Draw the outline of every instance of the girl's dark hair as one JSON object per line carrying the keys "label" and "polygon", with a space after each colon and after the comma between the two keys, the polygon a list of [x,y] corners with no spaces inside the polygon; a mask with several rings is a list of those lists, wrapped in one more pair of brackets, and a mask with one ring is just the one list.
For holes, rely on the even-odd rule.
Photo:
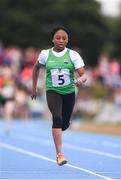
{"label": "girl's dark hair", "polygon": [[63,26],[57,26],[59,27],[55,27],[52,32],[52,39],[53,37],[57,31],[61,30],[65,31],[69,36],[69,33],[67,29]]}

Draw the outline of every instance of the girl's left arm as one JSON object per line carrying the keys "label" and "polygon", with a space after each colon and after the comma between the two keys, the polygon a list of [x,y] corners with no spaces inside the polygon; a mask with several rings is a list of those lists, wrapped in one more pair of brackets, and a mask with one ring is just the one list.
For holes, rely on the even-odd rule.
{"label": "girl's left arm", "polygon": [[76,82],[77,87],[78,87],[84,83],[85,83],[87,79],[85,69],[86,68],[83,67],[76,69],[76,75],[77,73]]}

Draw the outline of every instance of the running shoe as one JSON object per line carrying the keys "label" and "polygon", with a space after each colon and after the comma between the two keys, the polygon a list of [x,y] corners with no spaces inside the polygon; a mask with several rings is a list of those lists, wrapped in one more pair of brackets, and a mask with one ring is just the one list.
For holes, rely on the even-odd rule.
{"label": "running shoe", "polygon": [[57,163],[59,166],[63,165],[67,163],[67,160],[65,159],[63,154],[62,153],[58,153],[57,156]]}

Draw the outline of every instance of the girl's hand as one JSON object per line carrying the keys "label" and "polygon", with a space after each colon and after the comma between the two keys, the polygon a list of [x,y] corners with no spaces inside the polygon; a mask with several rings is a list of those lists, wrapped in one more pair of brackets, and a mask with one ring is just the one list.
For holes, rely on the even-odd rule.
{"label": "girl's hand", "polygon": [[31,97],[33,101],[34,98],[36,101],[37,94],[38,96],[37,90],[33,90],[32,93]]}
{"label": "girl's hand", "polygon": [[76,83],[77,87],[78,87],[84,84],[86,81],[87,80],[85,76],[80,76],[82,77],[78,77],[76,80]]}

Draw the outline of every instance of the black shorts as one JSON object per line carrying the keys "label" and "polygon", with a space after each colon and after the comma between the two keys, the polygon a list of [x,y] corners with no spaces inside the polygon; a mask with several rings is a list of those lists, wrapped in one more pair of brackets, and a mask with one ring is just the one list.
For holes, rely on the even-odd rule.
{"label": "black shorts", "polygon": [[52,115],[53,123],[52,128],[60,128],[64,131],[65,130],[69,127],[70,123],[71,115],[72,114],[75,102],[75,92],[74,92],[70,94],[63,95],[51,90],[49,90],[46,92],[47,102],[48,106],[50,111]]}

